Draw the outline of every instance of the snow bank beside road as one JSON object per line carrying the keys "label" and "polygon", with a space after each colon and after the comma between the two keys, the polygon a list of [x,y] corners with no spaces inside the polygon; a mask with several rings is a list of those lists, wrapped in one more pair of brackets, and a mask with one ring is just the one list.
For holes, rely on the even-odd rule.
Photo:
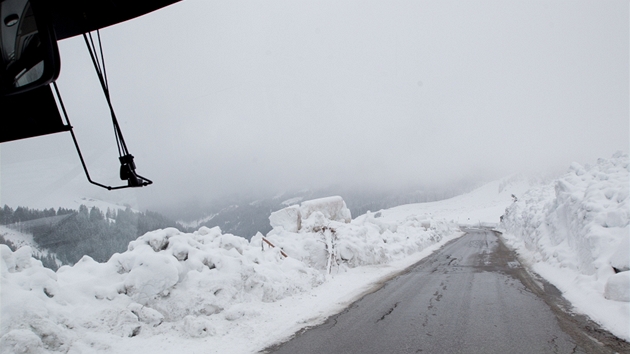
{"label": "snow bank beside road", "polygon": [[630,340],[630,280],[630,250],[629,246],[630,232],[629,163],[627,155],[617,153],[610,159],[599,159],[595,166],[581,166],[576,163],[572,164],[568,172],[550,184],[533,189],[506,209],[502,224],[505,231],[504,237],[538,273],[558,287],[577,310],[586,314],[619,337]]}
{"label": "snow bank beside road", "polygon": [[[295,205],[274,212],[270,217],[273,230],[268,233],[267,238],[276,244],[281,245],[287,253],[315,269],[323,270],[327,273],[343,271],[349,268],[367,265],[382,264],[405,257],[441,240],[445,236],[460,230],[455,223],[444,220],[432,219],[430,215],[422,214],[413,214],[396,221],[384,221],[369,213],[350,223],[350,213],[340,196],[303,202],[299,207]],[[262,235],[257,235],[252,238],[252,243],[260,244]]]}
{"label": "snow bank beside road", "polygon": [[[202,228],[191,234],[172,229],[157,230],[146,234],[130,243],[126,252],[112,256],[106,263],[99,263],[86,256],[73,266],[65,266],[53,272],[31,257],[31,248],[24,247],[14,252],[4,245],[0,245],[1,261],[1,303],[0,346],[2,353],[83,352],[131,352],[146,351],[154,341],[161,341],[160,350],[167,352],[194,345],[201,345],[217,352],[252,352],[252,344],[236,342],[253,332],[268,336],[264,326],[282,313],[263,313],[264,306],[319,287],[331,273],[342,275],[359,266],[386,264],[403,259],[440,241],[460,234],[457,225],[422,214],[409,215],[401,221],[381,219],[370,215],[348,223],[350,215],[340,197],[301,203],[304,214],[300,228],[294,232],[278,226],[267,235],[277,248],[264,247],[263,236],[259,234],[250,241],[230,234],[222,234],[219,228]],[[263,330],[252,330],[252,324],[259,324]],[[289,257],[281,256],[280,246],[288,253]],[[225,336],[233,338],[225,343]]]}

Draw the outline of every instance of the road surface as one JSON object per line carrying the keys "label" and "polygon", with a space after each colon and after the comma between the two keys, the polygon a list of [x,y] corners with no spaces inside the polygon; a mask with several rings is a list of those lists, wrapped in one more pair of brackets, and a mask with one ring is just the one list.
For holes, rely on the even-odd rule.
{"label": "road surface", "polygon": [[343,312],[328,319],[324,324],[301,332],[288,342],[266,349],[265,353],[317,354],[331,353],[507,353],[630,353],[630,346],[599,328],[585,317],[572,315],[563,309],[570,307],[561,297],[557,289],[543,281],[528,274],[511,251],[504,246],[497,234],[488,230],[469,230],[467,234],[447,244],[439,251],[421,261],[408,271],[387,283],[380,289],[360,299]]}

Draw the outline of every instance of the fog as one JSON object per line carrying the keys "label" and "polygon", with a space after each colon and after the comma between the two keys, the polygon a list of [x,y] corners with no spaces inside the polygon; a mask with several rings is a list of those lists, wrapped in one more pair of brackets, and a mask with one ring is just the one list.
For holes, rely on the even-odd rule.
{"label": "fog", "polygon": [[[133,200],[138,206],[155,209],[235,194],[269,194],[290,189],[338,186],[371,190],[413,185],[433,186],[487,181],[516,173],[560,173],[572,162],[589,163],[629,148],[629,1],[296,1],[224,1],[186,0],[142,17],[101,30],[112,101],[139,174],[154,180],[154,185],[134,190],[103,192],[86,181],[68,133],[1,144],[0,203],[14,205],[35,204],[54,190],[72,191],[87,196],[106,195],[113,200]],[[118,157],[107,108],[82,37],[60,41],[62,69],[58,84],[94,180],[107,184],[118,184]]]}

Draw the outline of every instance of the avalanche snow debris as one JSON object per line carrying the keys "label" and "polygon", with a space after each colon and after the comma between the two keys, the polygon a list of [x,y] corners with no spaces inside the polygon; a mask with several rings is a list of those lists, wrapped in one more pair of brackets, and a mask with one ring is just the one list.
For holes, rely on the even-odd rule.
{"label": "avalanche snow debris", "polygon": [[[630,340],[630,306],[630,227],[629,174],[628,155],[618,152],[610,159],[598,159],[594,166],[582,166],[577,163],[571,164],[568,172],[553,182],[530,190],[505,210],[501,225],[506,231],[504,236],[513,247],[533,264],[534,269],[561,289],[578,310],[587,314],[620,337]],[[613,312],[617,314],[617,322],[604,313]],[[623,302],[618,304],[607,303],[608,299]]]}
{"label": "avalanche snow debris", "polygon": [[[56,272],[43,267],[41,262],[32,258],[33,249],[24,246],[13,253],[6,245],[0,245],[2,281],[0,340],[4,352],[36,353],[43,352],[79,352],[86,348],[109,348],[106,338],[142,337],[177,331],[184,337],[197,338],[217,335],[217,329],[226,327],[221,321],[236,322],[257,316],[258,312],[238,305],[254,302],[273,302],[314,288],[323,283],[330,272],[337,273],[356,266],[385,263],[403,258],[459,231],[456,224],[424,217],[408,217],[399,225],[376,220],[373,215],[352,223],[350,213],[341,197],[331,197],[304,202],[299,206],[291,206],[271,215],[270,222],[274,229],[266,236],[278,247],[268,248],[259,233],[249,241],[241,237],[222,233],[220,229],[203,227],[193,233],[183,233],[173,228],[151,231],[129,243],[127,251],[113,256],[105,263],[98,263],[86,255],[73,266],[63,266]],[[281,250],[287,251],[289,257],[281,256]]]}

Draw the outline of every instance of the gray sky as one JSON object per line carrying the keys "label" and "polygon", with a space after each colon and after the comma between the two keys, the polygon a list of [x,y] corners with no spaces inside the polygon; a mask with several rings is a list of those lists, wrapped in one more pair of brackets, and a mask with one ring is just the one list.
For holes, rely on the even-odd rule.
{"label": "gray sky", "polygon": [[[520,172],[562,172],[571,162],[594,163],[597,157],[610,157],[616,150],[629,151],[629,5],[624,1],[292,1],[224,1],[186,0],[156,12],[101,31],[113,103],[130,150],[135,157],[139,173],[155,180],[153,187],[109,194],[114,199],[136,200],[143,207],[247,191],[268,191],[335,184],[373,188],[412,183],[420,184],[447,183],[467,179],[489,180]],[[85,181],[69,133],[1,144],[0,203],[25,204],[39,200],[52,189],[71,190],[89,196],[101,193]],[[62,71],[58,84],[94,178],[106,184],[117,184],[117,154],[107,109],[82,38],[60,41]]]}

